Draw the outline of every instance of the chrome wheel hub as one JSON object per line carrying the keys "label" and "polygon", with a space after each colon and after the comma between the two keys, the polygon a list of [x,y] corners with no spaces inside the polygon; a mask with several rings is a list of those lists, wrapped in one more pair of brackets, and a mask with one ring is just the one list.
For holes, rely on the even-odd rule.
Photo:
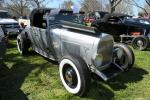
{"label": "chrome wheel hub", "polygon": [[142,40],[138,40],[137,43],[138,46],[140,47],[144,45],[144,42]]}
{"label": "chrome wheel hub", "polygon": [[68,69],[65,74],[66,80],[70,83],[72,84],[73,82],[73,78],[74,77],[73,73],[74,75],[73,70],[69,69]]}

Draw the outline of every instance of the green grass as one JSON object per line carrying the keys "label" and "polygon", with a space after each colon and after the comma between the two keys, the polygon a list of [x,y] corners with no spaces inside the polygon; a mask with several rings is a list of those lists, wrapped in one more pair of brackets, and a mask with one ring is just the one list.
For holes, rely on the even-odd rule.
{"label": "green grass", "polygon": [[134,50],[135,55],[136,57],[136,61],[134,67],[131,71],[124,73],[112,79],[107,82],[102,81],[101,79],[97,80],[92,80],[90,90],[84,98],[81,98],[77,96],[75,96],[67,92],[63,86],[60,80],[58,70],[58,64],[54,62],[50,62],[46,60],[42,57],[35,53],[31,53],[29,56],[23,57],[18,53],[15,40],[10,40],[9,43],[7,51],[6,56],[3,63],[1,61],[0,66],[0,100],[54,100],[109,100],[113,99],[118,100],[149,100],[150,98],[150,50],[148,51],[140,51]]}

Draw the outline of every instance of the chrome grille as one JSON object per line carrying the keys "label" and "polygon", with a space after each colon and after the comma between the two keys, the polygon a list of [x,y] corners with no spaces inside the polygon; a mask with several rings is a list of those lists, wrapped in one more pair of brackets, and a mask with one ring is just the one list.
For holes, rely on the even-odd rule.
{"label": "chrome grille", "polygon": [[112,61],[113,51],[113,37],[109,35],[104,36],[103,38],[101,38],[98,49],[98,54],[102,54],[103,59],[102,64],[103,67],[105,65]]}

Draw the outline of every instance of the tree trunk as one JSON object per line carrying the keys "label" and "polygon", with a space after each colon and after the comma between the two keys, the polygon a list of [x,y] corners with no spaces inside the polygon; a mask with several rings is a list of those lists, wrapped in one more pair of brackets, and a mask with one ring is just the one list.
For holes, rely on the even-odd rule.
{"label": "tree trunk", "polygon": [[115,9],[116,8],[112,7],[110,12],[112,13],[115,12]]}

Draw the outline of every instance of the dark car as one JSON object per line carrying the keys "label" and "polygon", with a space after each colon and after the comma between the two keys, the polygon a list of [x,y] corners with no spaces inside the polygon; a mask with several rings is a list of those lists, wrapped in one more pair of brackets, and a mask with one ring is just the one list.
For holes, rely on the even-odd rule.
{"label": "dark car", "polygon": [[116,42],[120,41],[118,42],[132,43],[132,46],[135,48],[140,50],[144,50],[148,48],[150,43],[149,41],[150,39],[150,32],[149,34],[150,28],[150,22],[149,20],[139,19],[133,19],[132,16],[127,15],[123,14],[108,14],[104,16],[104,18],[94,21],[91,26],[94,27],[96,27],[96,31],[105,32],[110,34],[114,36]]}

